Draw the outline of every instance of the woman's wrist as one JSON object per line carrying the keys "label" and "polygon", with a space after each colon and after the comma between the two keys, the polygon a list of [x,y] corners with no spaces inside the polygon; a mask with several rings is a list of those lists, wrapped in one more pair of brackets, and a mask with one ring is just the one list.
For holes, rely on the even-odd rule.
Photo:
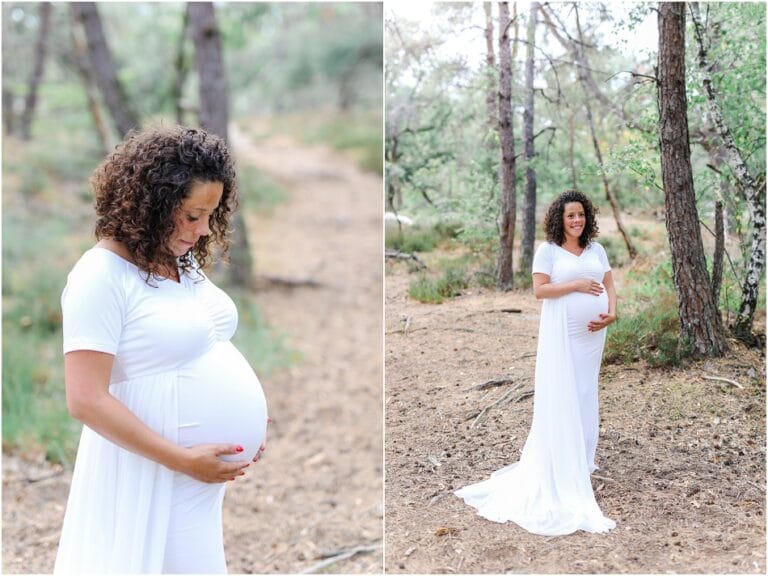
{"label": "woman's wrist", "polygon": [[188,458],[189,454],[187,449],[185,448],[169,442],[170,444],[169,448],[166,454],[161,458],[160,463],[172,470],[178,472],[185,472],[188,466]]}

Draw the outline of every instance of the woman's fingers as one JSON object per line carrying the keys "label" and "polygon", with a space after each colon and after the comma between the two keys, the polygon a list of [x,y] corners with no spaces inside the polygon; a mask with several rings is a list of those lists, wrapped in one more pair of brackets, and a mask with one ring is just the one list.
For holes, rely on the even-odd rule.
{"label": "woman's fingers", "polygon": [[218,456],[225,455],[235,455],[243,452],[244,448],[240,445],[220,444],[215,444],[217,445],[212,445],[214,450],[214,455]]}

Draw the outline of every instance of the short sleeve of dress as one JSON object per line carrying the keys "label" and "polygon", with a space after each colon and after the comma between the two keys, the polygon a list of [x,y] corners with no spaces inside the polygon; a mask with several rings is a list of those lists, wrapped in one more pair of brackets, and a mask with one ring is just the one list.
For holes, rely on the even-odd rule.
{"label": "short sleeve of dress", "polygon": [[125,291],[120,266],[109,260],[109,257],[91,250],[81,258],[69,274],[61,299],[63,322],[63,353],[78,350],[91,350],[115,355],[117,351],[125,316]]}
{"label": "short sleeve of dress", "polygon": [[552,274],[553,263],[552,246],[548,241],[540,245],[537,249],[534,256],[532,268],[532,273],[542,273],[551,276]]}
{"label": "short sleeve of dress", "polygon": [[608,260],[607,254],[603,246],[599,243],[595,243],[596,248],[597,256],[603,268],[603,273],[606,273],[611,270],[611,267]]}

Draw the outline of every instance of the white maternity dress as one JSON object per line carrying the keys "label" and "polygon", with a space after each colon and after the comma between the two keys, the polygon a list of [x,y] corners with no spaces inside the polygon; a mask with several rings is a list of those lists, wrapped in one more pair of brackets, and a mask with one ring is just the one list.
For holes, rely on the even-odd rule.
{"label": "white maternity dress", "polygon": [[[564,535],[578,530],[605,532],[615,527],[615,522],[603,515],[595,501],[589,474],[596,469],[595,456],[599,428],[597,384],[606,331],[588,332],[587,324],[609,310],[606,292],[598,296],[573,291],[563,297],[543,300],[539,332],[535,376],[534,412],[532,426],[518,462],[494,472],[489,479],[457,490],[455,494],[477,509],[479,515],[496,522],[513,521],[530,532],[543,535]],[[555,244],[547,242],[538,247],[534,258],[533,273],[546,273],[554,284],[588,277],[599,283],[610,268],[605,251],[600,244],[592,241],[579,257]]]}
{"label": "white maternity dress", "polygon": [[[92,350],[115,355],[108,391],[151,428],[171,441],[186,447],[203,443],[242,444],[244,452],[229,459],[252,460],[266,436],[267,408],[262,388],[251,367],[230,341],[238,323],[235,304],[200,271],[181,273],[179,283],[164,278],[148,284],[136,266],[110,251],[96,246],[85,253],[70,273],[62,296],[64,353],[77,350]],[[206,484],[120,447],[84,425],[82,432],[54,572],[62,574],[107,573],[226,573],[222,535],[221,512],[225,483]]]}

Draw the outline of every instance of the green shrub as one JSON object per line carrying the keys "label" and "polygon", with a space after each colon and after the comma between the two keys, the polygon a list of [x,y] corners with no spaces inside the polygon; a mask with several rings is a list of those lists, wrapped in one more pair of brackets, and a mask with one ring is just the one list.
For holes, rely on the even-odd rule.
{"label": "green shrub", "polygon": [[60,337],[44,338],[27,329],[4,322],[3,335],[3,357],[2,434],[4,447],[24,446],[27,451],[41,446],[48,460],[67,464],[72,461],[81,425],[68,414],[64,392]]}
{"label": "green shrub", "polygon": [[597,240],[605,249],[611,267],[622,267],[628,261],[628,254],[626,246],[622,238],[618,237],[600,236]]}
{"label": "green shrub", "polygon": [[658,265],[650,272],[638,277],[643,273],[629,273],[628,280],[636,280],[635,284],[630,283],[626,294],[622,294],[621,301],[628,303],[625,310],[619,310],[619,321],[609,327],[604,357],[606,362],[630,363],[641,359],[655,367],[679,366],[692,352],[691,347],[680,340],[680,327],[677,308],[677,296],[672,282],[670,261],[666,261]]}
{"label": "green shrub", "polygon": [[404,252],[429,252],[435,249],[441,238],[434,228],[408,227],[404,226],[401,231],[394,227],[387,227],[385,235],[385,244],[387,248],[394,249]]}
{"label": "green shrub", "polygon": [[387,225],[385,236],[385,244],[387,248],[396,249],[402,252],[429,252],[433,250],[442,242],[456,239],[461,232],[461,225],[454,222],[439,222],[430,227],[417,226],[404,226],[400,229],[395,225]]}
{"label": "green shrub", "polygon": [[466,269],[460,264],[454,263],[450,263],[445,266],[443,273],[440,276],[432,277],[422,274],[415,280],[411,283],[409,293],[411,297],[421,302],[438,304],[443,302],[444,300],[458,295],[469,286],[469,281]]}

